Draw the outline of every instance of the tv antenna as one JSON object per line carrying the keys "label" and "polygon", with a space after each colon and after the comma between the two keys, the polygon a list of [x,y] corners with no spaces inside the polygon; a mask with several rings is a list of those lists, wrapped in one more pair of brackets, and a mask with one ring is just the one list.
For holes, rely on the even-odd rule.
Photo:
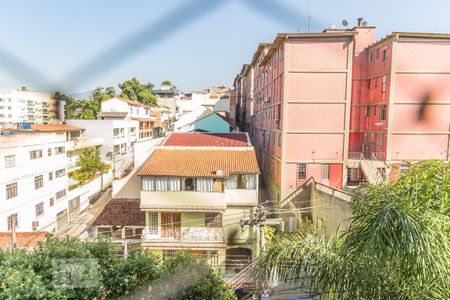
{"label": "tv antenna", "polygon": [[308,32],[310,32],[310,27],[311,17],[310,4],[310,0],[308,0],[308,17],[307,21],[308,27]]}

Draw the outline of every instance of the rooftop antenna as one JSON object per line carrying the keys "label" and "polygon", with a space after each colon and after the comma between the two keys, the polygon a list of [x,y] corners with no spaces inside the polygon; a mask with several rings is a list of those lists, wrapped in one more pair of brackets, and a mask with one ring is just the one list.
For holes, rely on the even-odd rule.
{"label": "rooftop antenna", "polygon": [[308,27],[308,32],[310,32],[310,25],[311,17],[310,4],[310,0],[308,0],[308,21],[307,19]]}
{"label": "rooftop antenna", "polygon": [[342,19],[342,24],[346,29],[348,25],[348,22],[345,18],[343,21]]}

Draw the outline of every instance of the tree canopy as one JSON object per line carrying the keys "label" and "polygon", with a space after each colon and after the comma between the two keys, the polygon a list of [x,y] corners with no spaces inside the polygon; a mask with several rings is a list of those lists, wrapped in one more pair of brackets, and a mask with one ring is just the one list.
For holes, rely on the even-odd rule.
{"label": "tree canopy", "polygon": [[[117,95],[116,91],[114,87],[96,87],[91,93],[90,97],[87,99],[82,99],[78,100],[72,97],[56,92],[54,97],[58,100],[65,100],[65,114],[67,119],[96,119],[101,109],[101,103],[104,101],[114,97]],[[150,106],[157,106],[157,98],[153,93],[153,89],[154,85],[150,83],[143,84],[135,77],[117,85],[121,91],[118,96],[126,99],[135,100]]]}
{"label": "tree canopy", "polygon": [[255,271],[260,281],[264,282],[276,273],[283,279],[304,287],[309,284],[312,291],[322,293],[337,299],[449,299],[450,292],[450,164],[442,161],[427,161],[412,166],[408,172],[400,174],[399,178],[390,182],[376,185],[366,185],[357,189],[352,198],[353,218],[350,228],[343,236],[330,239],[311,232],[297,232],[276,237],[259,258]]}
{"label": "tree canopy", "polygon": [[181,253],[173,258],[162,262],[156,257],[145,251],[138,249],[131,252],[127,258],[118,257],[113,245],[109,240],[101,238],[93,241],[84,241],[74,238],[58,238],[50,237],[31,252],[23,250],[0,250],[0,299],[115,299],[119,298],[142,299],[226,299],[236,299],[232,292],[215,271],[186,252]]}

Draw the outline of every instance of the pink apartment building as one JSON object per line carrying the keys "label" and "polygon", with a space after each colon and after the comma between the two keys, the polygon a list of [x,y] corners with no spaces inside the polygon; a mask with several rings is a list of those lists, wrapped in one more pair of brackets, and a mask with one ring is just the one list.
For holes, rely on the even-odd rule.
{"label": "pink apartment building", "polygon": [[256,148],[262,174],[272,199],[283,199],[312,176],[318,181],[333,187],[343,189],[363,181],[376,182],[393,173],[394,166],[402,167],[402,162],[429,159],[449,159],[450,113],[450,35],[443,34],[393,33],[379,41],[375,41],[375,27],[358,26],[352,29],[328,29],[320,33],[278,34],[272,44],[260,44],[250,65],[245,65],[235,80],[235,86],[238,106],[237,113],[242,129],[249,132]]}

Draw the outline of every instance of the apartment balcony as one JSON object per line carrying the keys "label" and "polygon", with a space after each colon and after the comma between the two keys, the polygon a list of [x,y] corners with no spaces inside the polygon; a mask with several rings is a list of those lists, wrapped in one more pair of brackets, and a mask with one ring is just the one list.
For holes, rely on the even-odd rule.
{"label": "apartment balcony", "polygon": [[192,227],[170,228],[166,229],[150,230],[147,226],[142,233],[142,246],[149,248],[162,248],[166,247],[175,248],[204,249],[216,249],[225,248],[225,236],[223,228]]}
{"label": "apartment balcony", "polygon": [[180,212],[224,212],[227,205],[225,198],[225,193],[219,192],[208,192],[186,191],[141,191],[141,203],[140,207],[144,210],[155,211]]}
{"label": "apartment balcony", "polygon": [[101,137],[76,137],[78,138],[74,138],[69,142],[68,149],[66,150],[70,151],[91,147],[99,146],[103,144],[103,138]]}

